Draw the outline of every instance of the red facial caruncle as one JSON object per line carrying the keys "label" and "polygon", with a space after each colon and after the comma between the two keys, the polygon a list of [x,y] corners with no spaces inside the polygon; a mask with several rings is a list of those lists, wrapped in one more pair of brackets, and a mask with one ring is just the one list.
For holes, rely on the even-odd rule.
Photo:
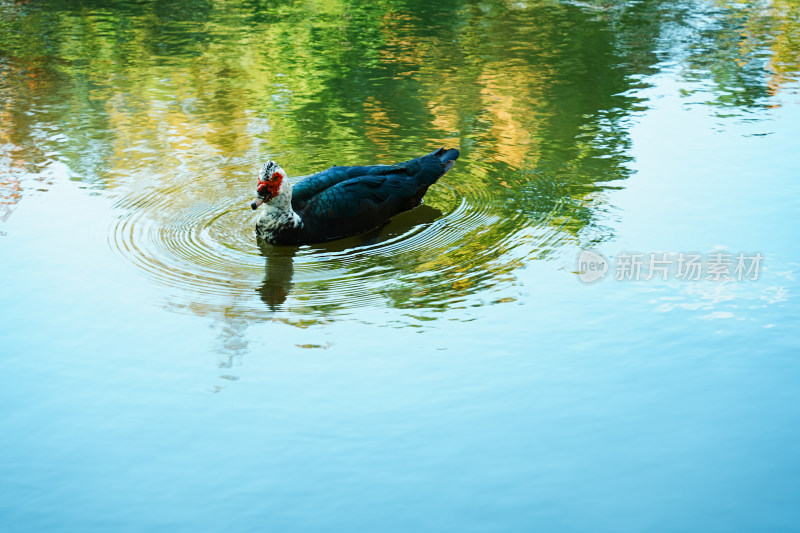
{"label": "red facial caruncle", "polygon": [[268,200],[278,195],[279,190],[282,182],[282,175],[276,171],[268,181],[259,181],[257,188],[258,195],[263,197]]}
{"label": "red facial caruncle", "polygon": [[278,165],[273,161],[268,161],[263,167],[259,173],[257,188],[257,199],[251,203],[251,208],[255,210],[263,203],[270,200],[279,194],[280,188],[285,175]]}

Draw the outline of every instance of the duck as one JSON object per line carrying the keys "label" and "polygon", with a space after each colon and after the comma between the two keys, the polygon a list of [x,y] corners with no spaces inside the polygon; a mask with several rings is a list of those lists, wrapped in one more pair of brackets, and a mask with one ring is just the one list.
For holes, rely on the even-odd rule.
{"label": "duck", "polygon": [[430,186],[451,169],[460,154],[459,149],[442,147],[428,154],[395,165],[334,166],[304,178],[292,185],[285,170],[273,160],[267,161],[259,171],[255,200],[251,204],[251,209],[256,210],[263,205],[256,218],[256,236],[271,245],[302,245],[326,242],[360,234],[383,225],[396,215],[419,205]]}

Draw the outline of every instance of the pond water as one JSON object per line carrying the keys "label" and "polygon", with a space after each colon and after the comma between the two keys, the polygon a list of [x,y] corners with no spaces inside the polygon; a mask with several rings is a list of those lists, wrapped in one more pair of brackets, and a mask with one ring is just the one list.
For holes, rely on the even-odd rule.
{"label": "pond water", "polygon": [[[0,1],[0,415],[0,530],[18,531],[791,531],[800,522],[800,387],[800,257],[792,217],[800,197],[800,3],[796,0],[748,3],[680,0],[644,2],[488,1],[275,2],[255,0],[101,1]],[[262,162],[274,158],[294,177],[339,164],[393,163],[442,147],[458,147],[462,157],[418,207],[371,233],[323,245],[280,248],[256,243],[251,201]]]}

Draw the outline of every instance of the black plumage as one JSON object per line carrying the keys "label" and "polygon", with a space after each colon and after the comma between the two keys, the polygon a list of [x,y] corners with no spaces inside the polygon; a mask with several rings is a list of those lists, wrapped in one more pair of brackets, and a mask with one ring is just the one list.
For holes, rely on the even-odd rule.
{"label": "black plumage", "polygon": [[306,178],[291,187],[291,208],[299,217],[303,224],[291,224],[291,215],[284,218],[288,223],[282,224],[276,216],[264,212],[256,225],[259,236],[273,244],[293,245],[323,242],[358,234],[382,225],[395,215],[419,205],[428,188],[450,169],[459,155],[459,150],[441,148],[427,155],[394,165],[353,166],[335,166]]}

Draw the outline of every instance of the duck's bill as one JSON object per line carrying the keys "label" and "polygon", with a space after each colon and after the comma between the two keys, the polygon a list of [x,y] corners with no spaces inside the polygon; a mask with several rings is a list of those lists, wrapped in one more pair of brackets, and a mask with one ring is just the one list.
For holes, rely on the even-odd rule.
{"label": "duck's bill", "polygon": [[262,204],[266,201],[266,198],[260,196],[256,198],[256,200],[251,203],[251,207],[254,211],[256,209]]}

